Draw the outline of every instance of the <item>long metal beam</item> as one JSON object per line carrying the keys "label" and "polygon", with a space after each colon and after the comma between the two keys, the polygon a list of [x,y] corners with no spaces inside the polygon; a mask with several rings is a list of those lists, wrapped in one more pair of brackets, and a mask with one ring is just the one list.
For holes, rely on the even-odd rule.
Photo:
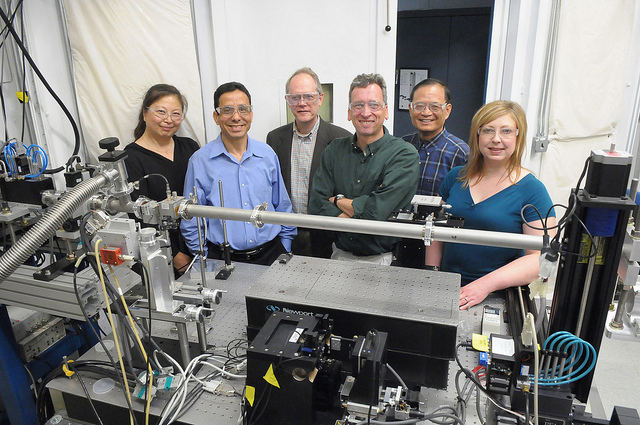
{"label": "long metal beam", "polygon": [[538,236],[467,229],[396,222],[352,219],[325,216],[239,209],[222,207],[206,206],[192,204],[185,207],[185,215],[189,217],[199,217],[258,223],[265,223],[328,230],[425,240],[429,241],[438,241],[532,250],[540,250],[543,244],[542,237]]}

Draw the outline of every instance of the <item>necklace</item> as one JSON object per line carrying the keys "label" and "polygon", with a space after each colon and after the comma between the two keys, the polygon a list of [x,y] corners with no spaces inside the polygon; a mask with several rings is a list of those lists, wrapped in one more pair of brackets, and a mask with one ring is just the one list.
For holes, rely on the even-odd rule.
{"label": "necklace", "polygon": [[153,141],[153,143],[150,138],[145,137],[143,140],[143,146],[147,149],[166,157],[170,156],[173,152],[173,139],[171,138],[167,146],[160,146],[157,142]]}

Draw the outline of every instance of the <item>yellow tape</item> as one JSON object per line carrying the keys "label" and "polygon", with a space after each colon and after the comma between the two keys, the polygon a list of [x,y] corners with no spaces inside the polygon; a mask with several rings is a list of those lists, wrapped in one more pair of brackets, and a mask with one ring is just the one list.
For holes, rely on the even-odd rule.
{"label": "yellow tape", "polygon": [[255,387],[247,385],[245,391],[245,397],[249,403],[252,408],[255,398]]}
{"label": "yellow tape", "polygon": [[279,384],[273,370],[273,365],[270,365],[268,370],[263,378],[266,381],[270,384],[278,388],[280,388]]}
{"label": "yellow tape", "polygon": [[67,361],[62,367],[63,371],[67,377],[71,377],[75,372],[70,370],[68,367],[68,363],[70,363],[74,361],[72,360],[67,360]]}

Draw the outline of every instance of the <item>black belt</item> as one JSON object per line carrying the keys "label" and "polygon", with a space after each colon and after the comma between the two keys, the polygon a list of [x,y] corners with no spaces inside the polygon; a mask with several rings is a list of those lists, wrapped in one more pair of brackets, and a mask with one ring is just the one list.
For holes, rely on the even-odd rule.
{"label": "black belt", "polygon": [[[265,251],[273,247],[277,243],[279,242],[278,237],[277,237],[272,240],[254,248],[249,249],[245,250],[236,250],[230,247],[230,254],[232,259],[237,259],[250,260],[260,255]],[[212,249],[222,254],[224,253],[224,249],[223,245],[214,244],[214,243],[207,241],[207,245],[210,252]]]}

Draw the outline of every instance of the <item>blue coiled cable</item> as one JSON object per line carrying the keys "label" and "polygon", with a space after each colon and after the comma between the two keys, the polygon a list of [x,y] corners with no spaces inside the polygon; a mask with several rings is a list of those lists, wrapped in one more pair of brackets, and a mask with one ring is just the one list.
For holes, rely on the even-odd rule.
{"label": "blue coiled cable", "polygon": [[5,160],[7,164],[7,172],[9,176],[13,175],[13,174],[17,173],[17,168],[15,164],[15,156],[16,152],[13,146],[16,142],[12,142],[4,146],[4,154]]}
{"label": "blue coiled cable", "polygon": [[[596,352],[593,346],[589,343],[566,331],[561,331],[553,334],[548,337],[543,346],[545,350],[568,353],[567,362],[562,369],[567,370],[576,369],[569,373],[552,378],[539,378],[539,385],[551,386],[555,385],[566,384],[576,381],[582,378],[592,371],[596,363]],[[551,373],[556,375],[559,371],[559,367],[556,367]],[[533,374],[530,379],[534,379]]]}
{"label": "blue coiled cable", "polygon": [[31,144],[27,149],[27,156],[31,155],[31,161],[36,164],[38,160],[38,154],[42,160],[42,167],[38,173],[34,174],[29,174],[25,177],[34,178],[39,176],[43,174],[46,169],[48,165],[48,157],[46,153],[43,148],[35,144]]}

